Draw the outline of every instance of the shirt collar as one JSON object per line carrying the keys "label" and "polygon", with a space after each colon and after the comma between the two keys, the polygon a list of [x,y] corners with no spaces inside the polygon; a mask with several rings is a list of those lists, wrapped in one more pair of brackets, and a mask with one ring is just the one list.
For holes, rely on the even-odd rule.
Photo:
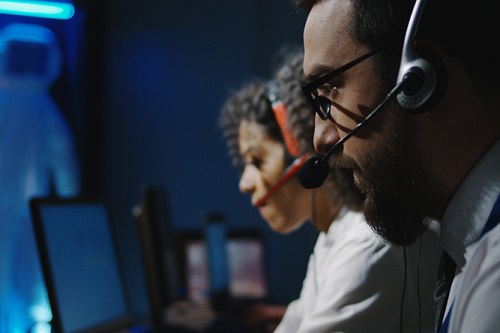
{"label": "shirt collar", "polygon": [[466,247],[478,240],[492,208],[500,192],[500,174],[499,170],[500,160],[500,140],[498,140],[484,155],[470,172],[460,186],[450,202],[444,214],[441,226],[441,238],[443,246],[460,268],[465,264],[465,253]]}

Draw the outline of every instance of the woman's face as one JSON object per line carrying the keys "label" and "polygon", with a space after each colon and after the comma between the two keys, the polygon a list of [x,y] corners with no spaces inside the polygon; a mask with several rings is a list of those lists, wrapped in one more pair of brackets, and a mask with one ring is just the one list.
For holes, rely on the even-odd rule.
{"label": "woman's face", "polygon": [[[240,153],[244,160],[244,169],[239,184],[240,191],[251,196],[252,205],[257,206],[257,201],[262,198],[278,179],[285,169],[285,149],[284,144],[271,138],[265,131],[264,127],[254,122],[242,121],[239,128],[239,139]],[[311,193],[300,185],[298,178],[294,177],[287,182],[266,201],[259,209],[261,215],[275,232],[286,233],[294,230],[312,216]]]}

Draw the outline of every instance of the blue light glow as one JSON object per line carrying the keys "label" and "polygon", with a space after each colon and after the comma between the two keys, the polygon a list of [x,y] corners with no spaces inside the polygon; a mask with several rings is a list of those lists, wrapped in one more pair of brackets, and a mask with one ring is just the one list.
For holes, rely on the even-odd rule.
{"label": "blue light glow", "polygon": [[63,3],[47,1],[0,1],[0,13],[3,14],[26,16],[56,19],[65,20],[69,19],[73,16],[75,11],[73,5],[68,3]]}

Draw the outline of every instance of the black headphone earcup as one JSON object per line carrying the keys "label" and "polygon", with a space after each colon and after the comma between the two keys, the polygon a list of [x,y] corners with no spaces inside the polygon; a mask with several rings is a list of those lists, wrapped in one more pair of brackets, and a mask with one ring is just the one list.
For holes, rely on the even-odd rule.
{"label": "black headphone earcup", "polygon": [[397,100],[399,105],[410,113],[414,114],[421,113],[428,111],[440,102],[446,90],[447,85],[448,75],[445,65],[439,56],[429,48],[418,50],[419,57],[412,61],[412,65],[405,75],[409,78],[408,83],[398,95]]}

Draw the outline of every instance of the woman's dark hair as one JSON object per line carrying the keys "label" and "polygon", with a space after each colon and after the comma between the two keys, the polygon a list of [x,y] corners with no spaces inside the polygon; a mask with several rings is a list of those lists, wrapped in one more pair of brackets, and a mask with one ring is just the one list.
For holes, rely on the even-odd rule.
{"label": "woman's dark hair", "polygon": [[[309,152],[312,156],[316,154],[313,144],[315,113],[306,98],[301,88],[303,84],[303,49],[296,47],[287,47],[282,51],[283,55],[282,65],[277,70],[275,76],[278,86],[281,101],[285,104],[288,116],[288,123],[294,135],[297,139],[302,152]],[[352,173],[346,170],[342,170],[332,165],[325,185],[329,187],[329,191],[333,200],[344,200],[351,209],[359,209],[362,199],[360,193],[354,188]]]}
{"label": "woman's dark hair", "polygon": [[239,127],[241,122],[245,120],[250,122],[254,122],[263,126],[266,132],[271,138],[284,144],[284,140],[280,129],[273,112],[271,102],[269,99],[265,81],[259,79],[255,79],[244,84],[240,90],[233,92],[230,98],[227,100],[222,108],[218,121],[220,126],[227,141],[228,149],[235,167],[242,172],[243,162],[239,147]]}

